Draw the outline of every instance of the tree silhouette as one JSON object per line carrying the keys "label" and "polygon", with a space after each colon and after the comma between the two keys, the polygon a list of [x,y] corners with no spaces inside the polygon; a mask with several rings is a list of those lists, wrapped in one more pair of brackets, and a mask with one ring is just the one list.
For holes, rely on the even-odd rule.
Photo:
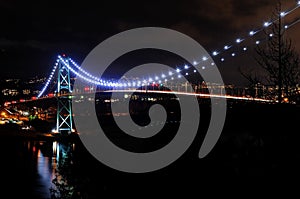
{"label": "tree silhouette", "polygon": [[264,32],[268,39],[265,43],[256,47],[256,51],[257,55],[255,58],[257,62],[267,73],[266,79],[277,88],[278,103],[282,103],[282,96],[290,97],[292,95],[297,91],[297,85],[300,79],[300,73],[299,56],[292,45],[291,39],[286,38],[286,27],[283,23],[283,16],[286,14],[281,11],[281,4],[280,1],[272,14],[271,21],[273,22]]}

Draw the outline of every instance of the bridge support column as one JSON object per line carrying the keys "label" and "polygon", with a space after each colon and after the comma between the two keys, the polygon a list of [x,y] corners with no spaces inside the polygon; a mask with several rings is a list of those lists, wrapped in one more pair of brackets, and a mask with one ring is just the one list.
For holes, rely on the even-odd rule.
{"label": "bridge support column", "polygon": [[58,84],[57,93],[57,98],[58,102],[57,109],[57,114],[56,131],[62,134],[70,134],[73,130],[72,106],[71,102],[72,98],[71,91],[72,91],[70,81],[70,73],[69,69],[65,64],[69,64],[69,59],[63,57],[65,63],[63,63],[61,60],[58,64],[58,77],[57,86]]}

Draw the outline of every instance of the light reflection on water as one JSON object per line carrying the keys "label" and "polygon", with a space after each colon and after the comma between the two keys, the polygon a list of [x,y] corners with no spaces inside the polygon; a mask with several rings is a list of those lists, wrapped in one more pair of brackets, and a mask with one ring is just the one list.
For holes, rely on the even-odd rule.
{"label": "light reflection on water", "polygon": [[[31,154],[32,160],[36,168],[36,173],[33,185],[33,194],[35,198],[50,198],[50,189],[53,185],[52,181],[56,176],[57,169],[60,156],[63,152],[64,147],[61,147],[61,144],[56,141],[51,142],[47,141],[24,141],[27,142],[23,144],[27,145],[27,151]],[[76,147],[73,143],[72,148]]]}

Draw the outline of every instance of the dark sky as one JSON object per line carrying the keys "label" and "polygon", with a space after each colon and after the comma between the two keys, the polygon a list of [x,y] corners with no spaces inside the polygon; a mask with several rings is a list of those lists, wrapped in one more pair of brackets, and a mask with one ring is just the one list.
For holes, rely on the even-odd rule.
{"label": "dark sky", "polygon": [[[0,28],[0,62],[1,72],[0,77],[31,77],[37,75],[47,75],[51,69],[58,53],[65,53],[80,63],[91,50],[103,40],[115,34],[128,29],[146,26],[156,26],[174,29],[188,35],[196,40],[210,52],[216,49],[222,49],[224,45],[234,43],[235,39],[247,35],[250,30],[262,27],[263,22],[270,18],[272,9],[274,9],[276,1],[272,0],[184,0],[180,1],[168,0],[132,0],[86,1],[48,1],[0,0]],[[251,52],[236,58],[231,58],[229,53],[223,53],[227,62],[217,64],[225,82],[237,84],[246,83],[236,68],[240,67],[250,67],[254,64]],[[293,41],[299,53],[300,51],[300,23],[288,30],[287,34]],[[296,0],[286,0],[282,2],[283,11],[296,5]],[[291,14],[287,16],[285,20],[290,21],[300,17],[300,8]]]}

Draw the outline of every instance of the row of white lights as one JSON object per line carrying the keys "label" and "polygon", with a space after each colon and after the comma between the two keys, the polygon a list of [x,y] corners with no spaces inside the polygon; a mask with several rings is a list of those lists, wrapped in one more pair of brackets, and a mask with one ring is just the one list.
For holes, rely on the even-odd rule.
{"label": "row of white lights", "polygon": [[[238,38],[235,40],[235,44],[230,45],[225,45],[223,48],[223,50],[215,51],[212,52],[212,56],[216,56],[220,54],[224,51],[226,51],[233,47],[236,44],[239,44],[246,40],[248,38]],[[262,31],[266,28],[267,28],[275,22],[279,20],[277,19],[276,19],[272,21],[267,21],[263,23],[263,27],[257,30],[253,30],[249,31],[249,36],[252,37],[258,33]],[[282,18],[293,12],[298,8],[300,7],[300,1],[297,1],[297,5],[289,10],[285,12],[280,12],[281,19]],[[298,20],[291,24],[287,25],[284,26],[285,29],[288,29],[300,21]],[[260,40],[256,40],[255,43],[256,45],[260,44],[261,41]],[[247,47],[243,47],[243,51],[247,51]],[[273,34],[271,33],[270,32],[269,37],[273,37]],[[222,62],[226,60],[222,57],[220,60],[221,60]],[[234,53],[232,53],[233,58],[235,56],[237,55]]]}
{"label": "row of white lights", "polygon": [[[270,22],[264,22],[263,26],[260,30],[254,31],[253,30],[249,32],[249,36],[253,36],[259,32],[273,24],[274,22],[278,20],[279,19],[277,19]],[[79,66],[71,59],[70,59],[73,65],[77,68],[87,76],[97,81],[103,81],[96,77],[90,74],[84,70]],[[294,11],[298,8],[300,7],[300,1],[298,1],[297,4],[297,6],[285,12],[281,12],[279,16],[284,17]],[[235,45],[225,45],[224,47],[224,51],[228,50],[234,46]],[[242,39],[243,38],[238,38],[237,40],[236,38],[236,43],[239,44],[245,40],[246,40],[246,38]],[[223,52],[221,51],[213,51],[212,54],[212,56],[216,56]],[[289,25],[284,25],[285,29],[287,29],[292,26],[295,25],[295,21],[294,23]],[[234,57],[238,54],[236,52],[232,52],[230,56]],[[206,61],[209,59],[205,56],[203,56],[202,59],[202,61]],[[257,45],[261,43],[261,42],[262,41],[258,40],[254,43]],[[248,49],[246,46],[242,48],[243,51],[247,51]],[[194,61],[193,64],[195,66],[199,64],[197,61]],[[221,57],[223,58],[219,59],[223,62],[225,61],[225,58]],[[153,82],[152,81],[152,78],[149,78],[149,83]],[[269,37],[273,37],[273,33],[269,34]],[[184,69],[188,69],[188,66],[186,65],[185,64]],[[177,67],[176,72],[180,72],[180,69],[178,68]],[[157,80],[160,78],[157,76],[156,75],[155,80]],[[165,76],[166,75],[162,74],[162,78],[165,78]],[[200,68],[205,69],[205,65]],[[170,73],[172,76],[172,72],[168,72],[170,76]],[[214,65],[213,61],[210,65]],[[109,85],[113,85],[113,83],[109,84]],[[182,76],[178,75],[179,78]],[[103,85],[107,85],[105,84],[100,84]],[[196,72],[196,70],[193,71]],[[188,75],[188,73],[185,74]]]}
{"label": "row of white lights", "polygon": [[[71,67],[68,62],[69,58],[65,59],[58,55],[58,59],[73,73],[78,77],[84,80],[89,83],[96,85],[102,86],[113,87],[137,87],[144,86],[157,83],[167,82],[169,80],[165,74],[162,74],[161,77],[157,76],[155,76],[155,78],[144,79],[143,81],[123,82],[115,82],[107,81],[100,79],[94,80],[97,78],[89,74],[88,76],[94,78],[92,79],[91,79],[83,75]],[[181,78],[182,76],[180,73],[181,71],[178,67],[176,71],[177,75],[177,78]],[[170,71],[167,76],[172,76],[176,73]],[[79,67],[74,61],[70,63],[78,67]],[[187,65],[183,68],[188,69],[190,68]],[[170,80],[174,80],[174,77],[171,77]],[[193,72],[195,73],[198,71],[194,70]],[[190,75],[187,73],[185,73],[185,75]],[[160,79],[162,78],[163,80]]]}
{"label": "row of white lights", "polygon": [[[162,83],[162,81],[166,82],[170,80],[174,80],[174,76],[177,72],[177,78],[182,78],[182,74],[179,72],[183,71],[179,68],[176,69],[176,73],[169,71],[168,73],[169,79],[166,77],[168,76],[162,73],[161,77],[157,76],[154,78],[149,77],[148,80],[129,82],[124,83],[116,82],[105,81],[88,73],[88,72],[83,69],[70,58],[69,57],[67,61],[60,56],[58,56],[58,59],[54,66],[53,70],[41,92],[39,93],[38,97],[42,96],[49,84],[57,67],[58,61],[60,61],[70,70],[77,76],[86,81],[93,84],[102,86],[115,87],[134,87],[139,86],[137,87],[148,85],[152,83]],[[273,24],[276,20],[269,22],[265,22],[262,29],[255,31],[250,31],[248,36],[253,36],[259,32]],[[300,7],[300,1],[298,1],[297,6],[293,8],[286,12],[281,12],[279,16],[284,17]],[[223,51],[229,50],[235,45],[224,45]],[[243,38],[239,38],[234,41],[238,44],[242,43],[247,38],[241,39]],[[284,25],[286,30],[300,21],[298,20],[293,23],[289,25]],[[222,51],[213,51],[211,56],[216,56],[222,53]],[[76,71],[70,66],[68,61],[70,61],[80,72]],[[204,62],[208,60],[208,56],[203,56],[201,60]],[[193,65],[196,66],[199,64],[197,61],[193,61]],[[185,65],[182,69],[189,69],[189,65]],[[233,57],[237,56],[236,55],[235,51],[230,55]],[[257,40],[255,43],[257,46],[261,41]],[[247,47],[243,47],[243,51],[247,51]],[[223,62],[226,60],[222,57],[220,60]],[[190,75],[186,71],[185,76]],[[268,36],[273,37],[273,33]],[[212,61],[211,66],[215,65]],[[202,69],[205,69],[205,66],[202,66]],[[195,73],[198,71],[194,70],[192,71]]]}
{"label": "row of white lights", "polygon": [[40,98],[44,93],[48,87],[53,77],[58,65],[59,60],[57,59],[54,65],[51,73],[47,80],[45,85],[41,91],[38,95],[37,97]]}

